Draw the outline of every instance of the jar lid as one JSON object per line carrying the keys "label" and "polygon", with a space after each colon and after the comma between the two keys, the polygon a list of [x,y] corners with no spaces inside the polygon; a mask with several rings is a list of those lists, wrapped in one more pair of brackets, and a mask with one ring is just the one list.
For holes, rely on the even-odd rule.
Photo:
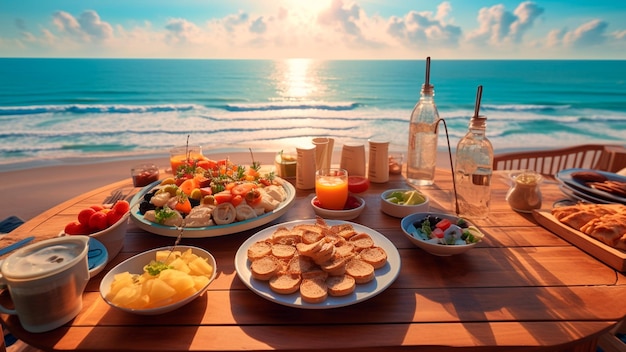
{"label": "jar lid", "polygon": [[4,260],[1,267],[2,274],[6,279],[21,280],[30,280],[50,276],[62,271],[84,258],[87,255],[89,236],[62,236],[29,245],[17,251]]}

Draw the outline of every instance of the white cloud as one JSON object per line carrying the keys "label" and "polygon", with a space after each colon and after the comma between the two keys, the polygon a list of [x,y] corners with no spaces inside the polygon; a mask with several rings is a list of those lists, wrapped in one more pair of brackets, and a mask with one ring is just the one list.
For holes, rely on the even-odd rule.
{"label": "white cloud", "polygon": [[477,19],[480,28],[472,31],[468,34],[468,39],[473,42],[480,45],[491,45],[496,47],[504,44],[515,43],[519,43],[526,31],[532,28],[534,21],[545,11],[532,2],[527,1],[520,3],[513,13],[506,10],[503,4],[495,5],[489,8],[482,8],[479,12]]}
{"label": "white cloud", "polygon": [[425,46],[438,47],[456,47],[461,37],[462,31],[460,27],[447,23],[446,20],[451,10],[451,6],[447,1],[439,5],[436,13],[411,11],[403,18],[394,17],[390,18],[386,31],[391,37],[398,39],[402,43],[411,47],[421,47]]}
{"label": "white cloud", "polygon": [[99,16],[94,10],[89,10],[82,13],[78,19],[66,12],[62,11],[58,11],[53,14],[53,23],[61,33],[67,33],[76,38],[86,42],[95,41],[103,41],[113,38],[113,32],[112,27],[109,23],[101,21]]}
{"label": "white cloud", "polygon": [[600,45],[607,40],[605,33],[608,26],[606,22],[597,19],[588,22],[580,26],[574,30],[565,34],[563,38],[563,42],[566,46],[585,47]]}
{"label": "white cloud", "polygon": [[52,24],[39,24],[39,33],[27,30],[25,20],[14,20],[21,36],[13,38],[0,38],[0,50],[18,55],[25,53],[40,53],[65,56],[144,57],[278,58],[284,57],[341,58],[412,58],[425,56],[458,58],[507,57],[545,57],[566,51],[569,57],[579,48],[602,44],[616,48],[626,45],[626,30],[614,27],[609,34],[609,24],[599,19],[585,23],[571,31],[564,29],[544,29],[539,25],[545,10],[533,1],[522,1],[512,10],[500,4],[478,10],[475,24],[460,26],[454,22],[454,9],[449,1],[440,2],[435,11],[411,11],[395,16],[384,17],[378,14],[369,14],[357,3],[350,0],[334,0],[317,4],[317,12],[299,7],[277,7],[268,13],[254,13],[241,11],[219,18],[207,18],[205,22],[193,21],[183,17],[169,19],[163,23],[141,22],[112,24],[93,10],[85,11],[76,16],[64,11],[52,13]]}

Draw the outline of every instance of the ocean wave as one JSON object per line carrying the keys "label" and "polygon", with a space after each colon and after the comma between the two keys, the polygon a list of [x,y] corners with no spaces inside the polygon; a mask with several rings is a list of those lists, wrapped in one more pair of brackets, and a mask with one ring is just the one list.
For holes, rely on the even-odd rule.
{"label": "ocean wave", "polygon": [[321,110],[342,111],[353,110],[363,105],[355,102],[339,102],[335,103],[329,102],[271,102],[269,103],[257,103],[235,104],[229,104],[216,107],[232,112],[262,111],[277,110]]}
{"label": "ocean wave", "polygon": [[496,111],[519,112],[542,112],[561,111],[566,110],[571,108],[571,105],[547,105],[519,104],[510,104],[498,105],[488,104],[480,105],[482,109],[487,111],[491,110]]}
{"label": "ocean wave", "polygon": [[56,105],[32,106],[0,107],[0,116],[21,115],[33,115],[51,113],[57,114],[62,113],[84,114],[89,113],[118,113],[122,114],[129,113],[144,113],[165,112],[188,111],[198,108],[196,105],[183,105],[168,104],[164,105],[78,105]]}

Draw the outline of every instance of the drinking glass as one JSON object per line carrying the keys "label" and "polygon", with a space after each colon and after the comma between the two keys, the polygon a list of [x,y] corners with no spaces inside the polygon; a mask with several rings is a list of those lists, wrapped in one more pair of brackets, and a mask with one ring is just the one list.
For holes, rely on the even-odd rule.
{"label": "drinking glass", "polygon": [[337,168],[326,168],[317,170],[315,176],[315,188],[317,198],[322,208],[333,210],[343,210],[348,197],[348,173],[345,169]]}
{"label": "drinking glass", "polygon": [[178,169],[181,165],[185,165],[205,159],[202,153],[202,147],[199,145],[191,145],[187,146],[181,146],[175,147],[170,150],[170,162],[173,174],[176,175]]}

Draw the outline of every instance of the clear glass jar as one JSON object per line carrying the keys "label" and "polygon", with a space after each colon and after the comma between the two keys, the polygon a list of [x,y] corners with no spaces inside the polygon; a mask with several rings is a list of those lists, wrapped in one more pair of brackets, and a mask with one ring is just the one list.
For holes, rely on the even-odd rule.
{"label": "clear glass jar", "polygon": [[486,136],[485,132],[486,128],[486,116],[476,116],[471,119],[468,132],[459,142],[456,151],[456,156],[454,174],[459,212],[459,216],[474,219],[483,219],[488,216],[491,196],[491,186],[493,155],[493,146]]}
{"label": "clear glass jar", "polygon": [[540,185],[543,179],[541,175],[532,170],[521,170],[510,173],[509,176],[512,182],[512,186],[507,193],[506,200],[514,211],[530,213],[535,209],[540,209],[542,204],[542,197],[540,189]]}
{"label": "clear glass jar", "polygon": [[432,185],[434,181],[437,153],[439,112],[434,101],[434,86],[430,84],[423,84],[420,94],[420,99],[413,109],[410,120],[409,135],[407,158],[407,182],[413,185],[420,186],[425,186]]}

